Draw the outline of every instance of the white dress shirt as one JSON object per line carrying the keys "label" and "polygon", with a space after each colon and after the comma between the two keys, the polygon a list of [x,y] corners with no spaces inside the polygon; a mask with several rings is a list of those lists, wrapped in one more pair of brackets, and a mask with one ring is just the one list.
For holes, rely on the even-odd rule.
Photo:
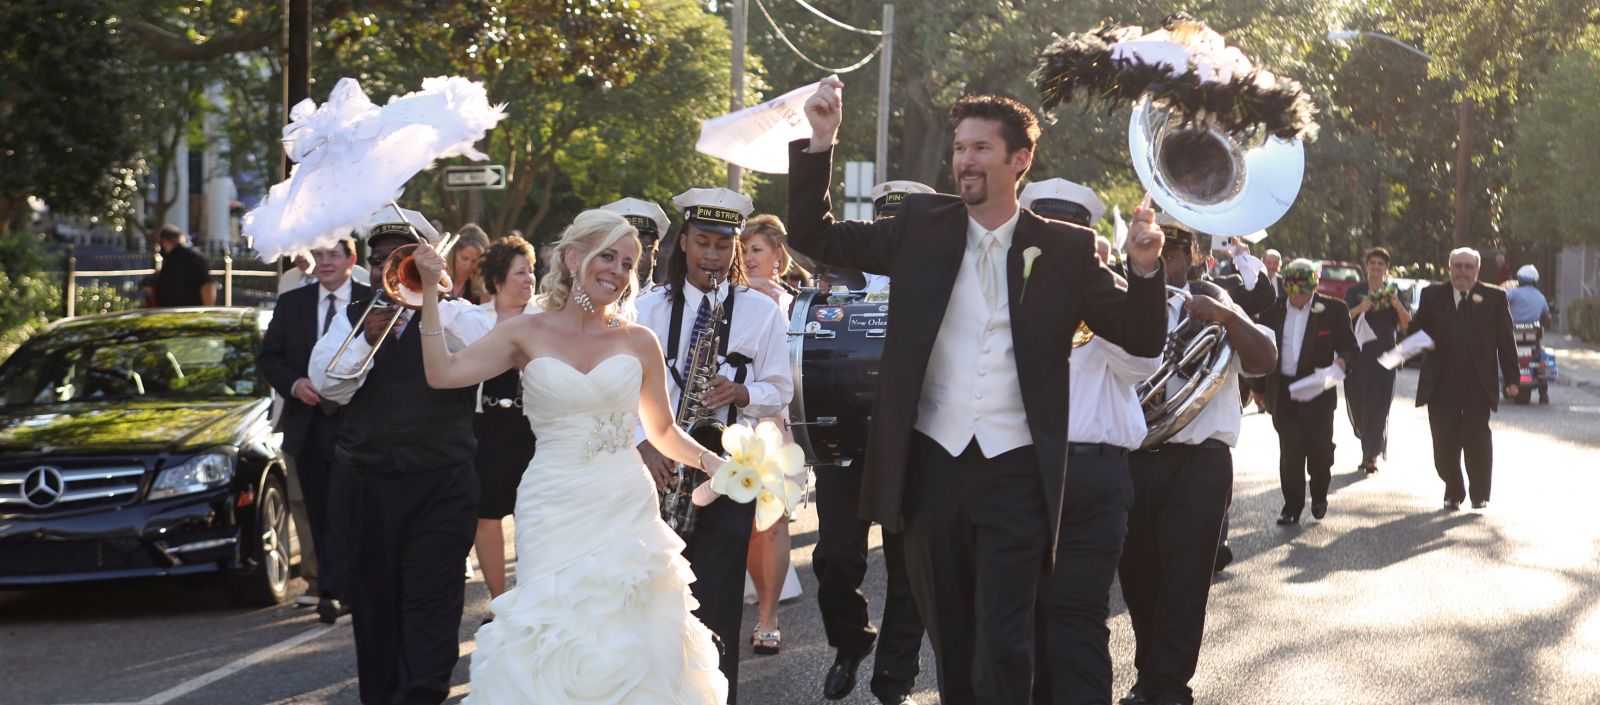
{"label": "white dress shirt", "polygon": [[[485,318],[485,322],[490,329],[499,324],[499,316],[492,298],[475,306],[471,312],[464,312],[464,315],[479,316]],[[475,403],[475,413],[483,413],[483,386],[486,382],[480,382],[477,386],[477,397]],[[523,314],[533,314],[540,313],[544,310],[534,300],[530,300],[523,309]]]}
{"label": "white dress shirt", "polygon": [[[370,367],[355,379],[345,380],[328,377],[326,370],[335,353],[351,332],[352,326],[348,313],[335,316],[328,330],[318,341],[311,354],[308,377],[322,398],[346,405],[364,383]],[[493,326],[494,318],[476,314],[477,306],[462,300],[446,300],[440,302],[439,310],[447,346],[451,352],[457,352],[484,336]],[[346,373],[353,373],[361,364],[372,349],[364,335],[356,335],[334,369]],[[391,336],[396,337],[404,333],[404,327],[420,321],[416,311],[403,310]]]}
{"label": "white dress shirt", "polygon": [[[775,301],[767,295],[738,286],[726,349],[729,354],[738,353],[754,361],[748,365],[744,381],[750,402],[738,412],[739,423],[753,426],[763,417],[782,417],[795,391],[788,354],[787,319]],[[658,286],[637,298],[638,323],[652,329],[666,353],[672,313],[672,299],[669,286]],[[690,353],[689,348],[698,307],[709,294],[687,284],[684,288],[684,305],[673,369],[681,371]],[[675,374],[667,374],[671,408],[676,411],[681,393]],[[723,360],[719,368],[720,375],[732,380],[736,377],[736,370]],[[718,300],[726,300],[730,287],[719,287]],[[636,440],[643,441],[642,426]]]}
{"label": "white dress shirt", "polygon": [[315,315],[319,340],[326,332],[323,326],[323,321],[327,317],[328,295],[333,293],[335,312],[333,318],[337,319],[351,301],[353,286],[351,278],[347,276],[339,288],[331,292],[319,287],[317,294],[318,299]]}
{"label": "white dress shirt", "polygon": [[1291,302],[1287,302],[1279,370],[1283,375],[1293,377],[1297,372],[1303,339],[1315,300],[1313,296],[1304,307],[1297,308]]}
{"label": "white dress shirt", "polygon": [[[1217,440],[1231,447],[1236,447],[1242,423],[1243,407],[1237,395],[1239,386],[1238,379],[1242,376],[1256,376],[1244,374],[1242,358],[1236,351],[1218,391],[1191,422],[1169,439],[1167,443],[1197,445],[1208,440]],[[1173,296],[1169,305],[1168,328],[1169,332],[1175,328],[1178,318],[1175,310],[1183,305],[1181,299]],[[1244,312],[1223,292],[1221,301],[1243,316]],[[1266,336],[1271,337],[1274,333],[1270,328],[1259,324],[1252,324]]]}
{"label": "white dress shirt", "polygon": [[1148,433],[1148,427],[1134,387],[1155,373],[1162,361],[1157,357],[1137,357],[1102,337],[1096,336],[1083,346],[1072,351],[1070,370],[1070,405],[1068,439],[1072,443],[1102,443],[1132,450],[1138,448]]}
{"label": "white dress shirt", "polygon": [[[929,360],[918,405],[915,429],[936,441],[952,456],[959,456],[975,437],[984,456],[989,458],[1033,443],[1027,422],[1015,360],[1005,272],[1006,258],[1021,209],[992,232],[969,218],[966,249]],[[991,232],[997,240],[992,260],[1001,287],[996,308],[990,309],[982,292],[977,266],[980,242]]]}

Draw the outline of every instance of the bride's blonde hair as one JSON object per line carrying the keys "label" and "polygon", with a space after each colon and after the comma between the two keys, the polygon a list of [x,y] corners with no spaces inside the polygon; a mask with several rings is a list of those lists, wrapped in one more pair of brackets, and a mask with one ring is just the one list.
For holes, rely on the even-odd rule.
{"label": "bride's blonde hair", "polygon": [[[536,301],[544,310],[557,310],[563,308],[571,296],[574,283],[573,272],[565,266],[565,254],[569,252],[583,253],[578,271],[585,271],[594,257],[622,240],[631,240],[643,256],[636,229],[621,215],[608,211],[594,209],[581,212],[563,232],[553,251],[549,271],[541,282],[541,294]],[[632,309],[631,304],[637,290],[637,278],[631,269],[623,291],[617,303],[619,314],[624,314]]]}

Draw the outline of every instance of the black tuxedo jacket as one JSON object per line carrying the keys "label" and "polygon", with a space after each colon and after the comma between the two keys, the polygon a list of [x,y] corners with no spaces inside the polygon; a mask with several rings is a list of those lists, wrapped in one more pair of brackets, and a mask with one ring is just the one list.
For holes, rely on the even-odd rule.
{"label": "black tuxedo jacket", "polygon": [[[790,143],[789,245],[819,261],[893,277],[894,287],[889,306],[891,325],[885,341],[867,449],[860,515],[893,530],[900,530],[908,451],[925,374],[967,246],[968,212],[960,198],[934,194],[907,195],[895,217],[874,222],[833,221],[829,196],[832,153],[806,153],[807,140]],[[1014,352],[1024,406],[1040,472],[1051,532],[1047,562],[1053,559],[1064,487],[1069,403],[1069,359],[1073,334],[1081,320],[1135,356],[1159,356],[1165,341],[1165,291],[1160,271],[1150,278],[1130,277],[1128,292],[1116,290],[1110,272],[1099,263],[1090,229],[1041,219],[1025,209],[1020,214],[1006,262]],[[1023,253],[1034,246],[1041,250],[1023,290]],[[957,294],[979,296],[977,290]]]}
{"label": "black tuxedo jacket", "polygon": [[[322,298],[326,290],[319,283],[295,288],[279,296],[261,346],[258,364],[269,383],[285,401],[277,430],[284,434],[284,450],[292,456],[299,455],[312,420],[321,413],[315,408],[300,401],[291,392],[295,381],[308,375],[309,359],[317,340],[317,329],[321,319]],[[351,301],[364,301],[370,294],[370,287],[352,281]]]}
{"label": "black tuxedo jacket", "polygon": [[[1359,351],[1352,328],[1347,306],[1344,302],[1318,293],[1314,295],[1310,305],[1312,309],[1300,346],[1296,373],[1286,379],[1281,372],[1283,341],[1288,305],[1287,298],[1282,299],[1262,315],[1261,323],[1273,329],[1280,356],[1279,361],[1267,378],[1265,392],[1269,413],[1276,414],[1282,403],[1294,403],[1288,396],[1284,381],[1293,382],[1305,377],[1317,369],[1332,365],[1335,355],[1344,359],[1347,369],[1352,365]],[[1329,389],[1306,403],[1315,412],[1331,412],[1337,405],[1337,389]],[[1323,307],[1320,312],[1314,310],[1319,303]]]}
{"label": "black tuxedo jacket", "polygon": [[1462,321],[1454,300],[1454,289],[1448,284],[1431,285],[1423,290],[1418,311],[1409,328],[1410,333],[1425,331],[1434,340],[1435,349],[1427,355],[1419,380],[1417,406],[1427,405],[1441,385],[1460,385],[1481,390],[1488,400],[1491,409],[1497,409],[1503,385],[1517,383],[1521,378],[1507,298],[1503,289],[1477,282],[1469,292],[1466,314],[1468,353],[1473,373],[1472,379],[1452,379],[1441,351],[1456,344],[1455,332]]}

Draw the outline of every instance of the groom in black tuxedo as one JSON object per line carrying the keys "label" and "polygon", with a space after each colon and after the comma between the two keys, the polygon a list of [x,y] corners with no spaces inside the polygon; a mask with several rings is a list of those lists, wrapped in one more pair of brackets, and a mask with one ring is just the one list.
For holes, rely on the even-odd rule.
{"label": "groom in black tuxedo", "polygon": [[840,123],[842,82],[826,78],[805,106],[814,136],[790,144],[789,244],[819,261],[893,277],[892,327],[886,339],[862,483],[862,516],[905,535],[907,571],[937,659],[942,704],[1024,705],[1032,696],[1035,580],[1020,578],[1053,568],[1063,496],[1069,403],[1068,362],[1074,332],[1081,320],[1134,355],[1159,356],[1165,339],[1161,236],[1148,209],[1136,212],[1131,233],[1129,291],[1120,292],[1096,256],[1092,230],[1041,219],[1018,206],[1017,183],[1030,167],[1039,127],[1031,111],[1013,100],[992,96],[964,97],[950,109],[954,129],[952,170],[960,195],[914,194],[906,196],[896,217],[871,223],[832,221],[829,195],[832,148]]}

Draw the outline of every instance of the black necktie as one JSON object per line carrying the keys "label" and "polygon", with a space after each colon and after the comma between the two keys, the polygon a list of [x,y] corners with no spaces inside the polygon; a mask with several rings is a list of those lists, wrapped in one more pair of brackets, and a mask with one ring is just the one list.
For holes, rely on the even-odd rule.
{"label": "black necktie", "polygon": [[685,356],[682,369],[686,387],[692,372],[691,368],[694,352],[702,337],[701,333],[710,319],[711,307],[710,297],[716,293],[713,292],[702,297],[691,332],[691,336],[689,346]]}
{"label": "black necktie", "polygon": [[336,309],[336,294],[330,293],[326,296],[327,306],[326,312],[321,327],[318,331],[318,337],[326,333],[334,317]]}

